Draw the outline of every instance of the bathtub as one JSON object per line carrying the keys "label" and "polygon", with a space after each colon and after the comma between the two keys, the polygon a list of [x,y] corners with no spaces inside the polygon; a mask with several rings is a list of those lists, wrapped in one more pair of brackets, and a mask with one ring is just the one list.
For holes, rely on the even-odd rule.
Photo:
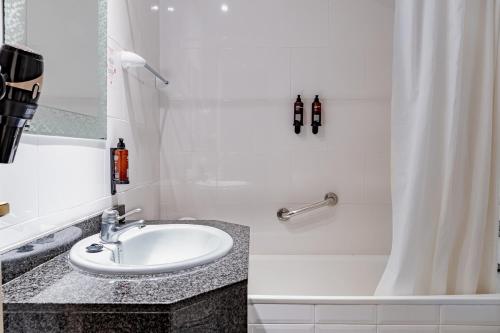
{"label": "bathtub", "polygon": [[387,257],[376,255],[250,255],[248,325],[250,333],[261,333],[265,332],[282,333],[286,332],[299,333],[437,333],[500,333],[500,294],[451,296],[385,297],[372,296],[386,264]]}

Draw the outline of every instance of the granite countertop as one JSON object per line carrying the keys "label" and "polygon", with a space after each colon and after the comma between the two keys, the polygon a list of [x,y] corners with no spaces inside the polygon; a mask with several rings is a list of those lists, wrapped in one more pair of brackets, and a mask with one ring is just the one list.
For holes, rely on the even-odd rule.
{"label": "granite countertop", "polygon": [[94,274],[83,271],[73,266],[68,259],[68,251],[62,254],[3,285],[5,309],[9,311],[26,310],[34,311],[41,310],[45,311],[50,310],[66,309],[72,306],[76,306],[81,310],[87,310],[95,311],[104,306],[112,304],[115,310],[121,307],[130,310],[139,309],[143,311],[150,307],[166,307],[177,302],[243,281],[248,279],[249,228],[245,226],[218,221],[208,221],[194,220],[192,221],[148,221],[147,224],[170,224],[175,223],[208,225],[225,231],[232,236],[234,242],[233,249],[224,257],[212,263],[181,271],[156,275],[124,276]]}

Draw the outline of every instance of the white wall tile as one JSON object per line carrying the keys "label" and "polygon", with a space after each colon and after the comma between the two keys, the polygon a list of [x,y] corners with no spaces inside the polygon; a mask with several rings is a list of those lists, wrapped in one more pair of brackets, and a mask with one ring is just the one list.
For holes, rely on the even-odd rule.
{"label": "white wall tile", "polygon": [[[306,126],[303,127],[301,135],[297,135],[292,131],[293,117],[291,110],[293,110],[293,100],[275,100],[273,101],[266,101],[244,102],[234,106],[248,110],[254,115],[253,121],[249,124],[254,130],[254,142],[256,151],[261,152],[270,153],[277,156],[276,152],[288,152],[298,148],[296,145],[301,143],[303,135],[306,131]],[[259,120],[256,125],[256,120]]]}
{"label": "white wall tile", "polygon": [[291,54],[291,88],[293,93],[301,93],[307,96],[312,96],[318,94],[327,98],[333,99],[340,98],[365,98],[367,95],[364,88],[366,74],[364,70],[364,56],[361,50],[354,52],[341,46],[337,46],[329,48],[300,48],[292,49]]}
{"label": "white wall tile", "polygon": [[141,208],[143,212],[134,215],[129,218],[134,219],[146,219],[150,220],[157,219],[160,213],[159,201],[160,189],[159,183],[155,183],[153,184],[137,187],[124,192],[118,193],[116,199],[118,204],[125,204],[127,211],[137,208]]}
{"label": "white wall tile", "polygon": [[435,325],[412,325],[414,326],[406,325],[377,325],[377,333],[439,333],[439,326]]}
{"label": "white wall tile", "polygon": [[105,181],[104,156],[103,151],[105,142],[97,140],[85,140],[40,136],[38,150],[39,158],[37,163],[38,175],[39,215],[42,216],[86,203],[105,196],[106,185]]}
{"label": "white wall tile", "polygon": [[439,306],[435,305],[378,305],[377,310],[377,323],[380,324],[439,324],[440,312]]}
{"label": "white wall tile", "polygon": [[220,110],[212,103],[204,103],[200,105],[197,104],[192,113],[192,133],[193,151],[198,152],[217,152],[217,141],[219,133],[219,128],[220,124],[218,122]]}
{"label": "white wall tile", "polygon": [[164,89],[170,99],[175,100],[208,100],[216,98],[219,92],[217,65],[219,52],[215,47],[195,48],[187,48],[177,49],[167,48],[162,46],[162,60],[161,67],[162,73],[172,83]]}
{"label": "white wall tile", "polygon": [[[389,253],[391,239],[389,159],[389,142],[391,63],[393,1],[329,0],[287,0],[227,1],[228,12],[220,11],[221,3],[214,0],[162,0],[160,18],[160,50],[162,71],[172,80],[172,85],[163,91],[161,106],[164,111],[161,123],[161,150],[168,158],[161,158],[163,217],[191,216],[216,218],[249,225],[252,229],[252,253]],[[204,205],[195,193],[197,180],[176,185],[169,181],[167,170],[182,170],[182,160],[175,160],[170,153],[213,153],[217,170],[215,185],[216,196],[207,199],[208,204]],[[340,204],[294,219],[293,223],[283,225],[276,220],[276,211],[282,207],[297,207],[320,200],[328,190],[339,194]],[[318,135],[311,134],[310,109],[314,94],[319,94],[323,105],[323,124]],[[297,94],[301,94],[305,105],[305,124],[300,135],[293,133],[293,103]]]}
{"label": "white wall tile", "polygon": [[358,9],[360,9],[361,17],[359,23],[366,25],[367,31],[365,31],[366,45],[367,49],[365,53],[366,59],[366,92],[368,96],[386,97],[391,96],[392,84],[391,75],[392,77],[392,38],[387,38],[387,36],[392,35],[393,31],[394,7],[394,0],[382,0],[380,1],[372,1],[368,3],[361,1],[357,4],[363,7]]}
{"label": "white wall tile", "polygon": [[363,116],[364,120],[371,125],[365,127],[364,134],[364,139],[366,143],[364,167],[365,181],[365,201],[372,203],[391,203],[390,158],[390,103],[372,103],[365,105],[366,111]]}
{"label": "white wall tile", "polygon": [[249,333],[314,333],[314,325],[308,325],[304,324],[300,325],[295,324],[266,324],[264,325],[249,325]]}
{"label": "white wall tile", "polygon": [[377,329],[375,325],[342,325],[317,324],[315,327],[315,333],[377,333]]}
{"label": "white wall tile", "polygon": [[[251,46],[255,47],[272,46],[328,46],[329,0],[277,0],[269,1],[265,0],[243,1],[227,1],[228,11],[221,12],[221,2],[213,0],[205,1],[193,1],[163,0],[162,5],[162,17],[161,28],[165,31],[173,31],[177,33],[166,35],[163,44],[171,48],[178,47],[204,47],[214,45],[218,47],[232,47]],[[167,11],[168,7],[174,8],[174,11]],[[258,17],[258,24],[254,23]]]}
{"label": "white wall tile", "polygon": [[128,21],[129,11],[128,1],[110,0],[107,5],[108,11],[107,19],[108,21],[107,32],[108,36],[112,38],[122,45],[130,45],[130,22]]}
{"label": "white wall tile", "polygon": [[161,187],[162,201],[164,208],[165,218],[173,219],[188,216],[199,218],[213,218],[216,204],[217,164],[216,156],[208,153],[173,153],[171,154],[162,154],[162,163],[174,161],[176,163],[167,163],[168,167],[162,168],[162,183]]}
{"label": "white wall tile", "polygon": [[[392,33],[393,7],[394,2],[390,0],[374,1],[352,0],[331,0],[331,12],[330,21],[331,36],[334,64],[334,72],[338,73],[340,77],[346,79],[346,86],[337,86],[338,96],[349,97],[386,97],[390,96],[391,86]],[[349,73],[351,71],[356,74],[360,84],[356,87]]]}
{"label": "white wall tile", "polygon": [[376,305],[315,305],[315,321],[318,323],[351,324],[376,324]]}
{"label": "white wall tile", "polygon": [[127,121],[129,120],[129,116],[127,107],[127,99],[125,93],[125,84],[124,79],[128,72],[124,71],[121,66],[120,54],[123,50],[117,42],[108,36],[107,41],[108,71],[107,76],[107,116]]}
{"label": "white wall tile", "polygon": [[256,202],[258,198],[265,190],[266,186],[265,159],[263,155],[239,153],[218,154],[217,187],[217,202],[225,204],[244,204],[250,202]]}
{"label": "white wall tile", "polygon": [[[283,224],[276,220],[276,212],[278,207],[288,207],[293,208],[302,206],[307,203],[292,203],[284,202],[280,204],[260,205],[254,208],[235,207],[224,218],[228,219],[233,218],[239,221],[244,221],[252,227],[253,254],[323,254],[327,253],[342,254],[385,254],[390,251],[391,229],[391,212],[390,205],[355,205],[339,204],[333,208],[327,207],[303,216],[297,216],[292,223]],[[245,214],[249,211],[251,217],[247,220]]]}
{"label": "white wall tile", "polygon": [[221,49],[218,63],[219,73],[218,83],[220,91],[219,98],[224,99],[290,99],[290,73],[289,69],[290,57],[290,53],[288,49],[282,48],[239,48],[231,49]]}
{"label": "white wall tile", "polygon": [[330,46],[321,48],[299,48],[292,50],[292,91],[301,92],[305,94],[321,94],[331,98],[385,98],[390,96],[391,88],[392,30],[393,1],[330,0]]}
{"label": "white wall tile", "polygon": [[250,109],[243,107],[236,107],[231,104],[225,104],[220,109],[219,113],[218,140],[219,138],[218,147],[220,152],[244,152],[255,153],[256,151],[255,137],[258,136],[260,123],[256,109]]}
{"label": "white wall tile", "polygon": [[500,326],[454,326],[442,325],[440,328],[440,333],[499,333],[500,331]]}
{"label": "white wall tile", "polygon": [[161,169],[165,177],[165,183],[178,184],[181,186],[188,186],[192,184],[197,185],[201,191],[204,186],[208,189],[214,188],[217,180],[216,176],[217,170],[217,157],[209,153],[174,153],[163,155],[162,159],[169,161],[175,161],[176,163],[170,164],[168,168]]}
{"label": "white wall tile", "polygon": [[38,216],[38,175],[39,171],[37,166],[39,162],[38,148],[37,143],[38,137],[24,134],[21,139],[16,155],[15,164],[0,164],[0,177],[1,181],[0,192],[0,201],[8,201],[10,205],[11,213],[1,218],[0,219],[0,229],[20,223]]}
{"label": "white wall tile", "polygon": [[262,323],[267,324],[277,324],[281,323],[292,324],[314,323],[314,305],[286,304],[254,304],[248,306],[248,322],[251,324],[258,324]]}
{"label": "white wall tile", "polygon": [[[115,40],[123,49],[136,52],[142,56],[154,67],[159,67],[158,37],[159,23],[159,12],[150,10],[150,6],[159,2],[155,0],[147,3],[130,0],[109,0],[107,5],[108,7],[108,36]],[[150,73],[145,73],[144,77],[152,78]]]}
{"label": "white wall tile", "polygon": [[162,153],[184,152],[217,152],[217,148],[219,133],[218,129],[219,107],[212,102],[198,101],[169,101],[164,98],[164,102],[161,115],[161,149]]}
{"label": "white wall tile", "polygon": [[[329,41],[328,26],[330,22],[329,13],[329,0],[314,0],[310,1],[298,0],[287,0],[279,2],[280,6],[279,11],[283,17],[282,23],[279,26],[280,38],[274,43],[282,46],[299,47],[320,47],[329,45]],[[264,6],[270,2],[264,1]]]}
{"label": "white wall tile", "polygon": [[456,324],[459,325],[496,325],[500,326],[500,305],[443,305],[441,308],[441,324],[452,325]]}
{"label": "white wall tile", "polygon": [[365,201],[371,203],[384,203],[391,204],[391,179],[390,170],[391,172],[390,157],[386,154],[377,153],[374,151],[367,151],[365,154],[364,166],[365,182]]}
{"label": "white wall tile", "polygon": [[189,152],[194,151],[193,123],[193,112],[190,104],[170,103],[167,108],[165,104],[166,102],[162,97],[162,102],[161,127],[161,154],[181,152]]}

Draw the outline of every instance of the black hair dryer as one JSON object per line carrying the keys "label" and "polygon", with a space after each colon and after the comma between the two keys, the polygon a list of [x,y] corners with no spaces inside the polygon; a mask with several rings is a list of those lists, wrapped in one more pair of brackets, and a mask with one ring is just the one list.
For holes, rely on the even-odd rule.
{"label": "black hair dryer", "polygon": [[43,57],[29,50],[4,44],[0,48],[0,163],[13,163],[19,142],[24,128],[28,121],[32,119],[37,108],[43,81]]}

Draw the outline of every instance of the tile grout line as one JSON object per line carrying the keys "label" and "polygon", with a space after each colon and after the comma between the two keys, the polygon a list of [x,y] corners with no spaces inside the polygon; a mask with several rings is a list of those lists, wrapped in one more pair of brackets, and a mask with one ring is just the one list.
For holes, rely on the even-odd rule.
{"label": "tile grout line", "polygon": [[314,329],[314,333],[316,330],[316,323],[317,325],[316,318],[316,310],[317,304],[314,304],[313,309],[313,319]]}
{"label": "tile grout line", "polygon": [[439,333],[443,332],[442,331],[442,305],[439,305],[439,314],[438,329]]}

